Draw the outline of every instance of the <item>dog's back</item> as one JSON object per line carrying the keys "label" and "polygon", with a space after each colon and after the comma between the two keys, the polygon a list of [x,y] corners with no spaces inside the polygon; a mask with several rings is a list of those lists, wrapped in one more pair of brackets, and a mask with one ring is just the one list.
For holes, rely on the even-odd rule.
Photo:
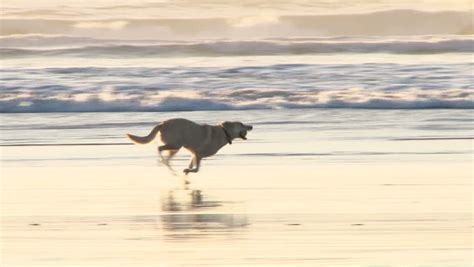
{"label": "dog's back", "polygon": [[161,139],[164,144],[174,145],[182,147],[191,148],[195,148],[201,146],[204,140],[208,137],[210,130],[211,126],[198,124],[189,120],[185,119],[177,118],[179,119],[172,119],[162,122],[160,131],[161,135]]}

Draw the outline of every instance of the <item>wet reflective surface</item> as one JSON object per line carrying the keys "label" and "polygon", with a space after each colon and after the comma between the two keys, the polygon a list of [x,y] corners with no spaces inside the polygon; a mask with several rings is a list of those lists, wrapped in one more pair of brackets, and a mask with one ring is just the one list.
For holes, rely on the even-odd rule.
{"label": "wet reflective surface", "polygon": [[[200,173],[187,177],[191,184],[183,186],[183,176],[172,176],[166,167],[156,165],[156,150],[155,146],[99,145],[32,146],[31,143],[57,144],[122,142],[124,131],[138,132],[148,129],[150,125],[126,124],[122,114],[95,114],[3,115],[2,144],[27,145],[2,147],[1,186],[1,266],[10,266],[253,266],[470,266],[472,261],[472,125],[469,115],[460,110],[407,111],[353,110],[307,110],[303,112],[287,111],[248,111],[218,112],[225,117],[237,117],[256,125],[247,142],[240,141],[226,147],[214,157],[203,161]],[[175,114],[140,114],[133,114],[141,123],[156,120]],[[183,113],[195,119],[220,121],[216,113]],[[173,163],[176,170],[181,170],[187,164],[188,155],[182,152]],[[82,140],[86,133],[91,139]],[[103,120],[111,122],[102,127]]]}
{"label": "wet reflective surface", "polygon": [[[200,190],[180,189],[175,189],[161,192],[161,207],[162,215],[158,218],[164,230],[169,231],[168,236],[183,238],[186,235],[182,235],[178,232],[185,230],[196,230],[199,232],[218,230],[226,231],[232,228],[246,227],[248,223],[247,215],[242,213],[231,213],[243,209],[239,206],[245,205],[243,203],[229,202],[214,200]],[[194,237],[188,233],[189,237]]]}

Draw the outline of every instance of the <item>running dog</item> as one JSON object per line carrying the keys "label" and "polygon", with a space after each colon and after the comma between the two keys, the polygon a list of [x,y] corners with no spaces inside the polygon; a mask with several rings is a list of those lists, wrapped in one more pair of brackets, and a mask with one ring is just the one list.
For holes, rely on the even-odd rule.
{"label": "running dog", "polygon": [[[248,131],[254,128],[250,125],[246,125],[240,122],[224,122],[220,125],[213,126],[205,124],[198,124],[189,120],[178,118],[164,121],[153,128],[148,135],[143,137],[127,134],[130,139],[136,143],[141,144],[145,144],[154,140],[159,131],[163,145],[159,146],[158,150],[161,160],[167,167],[171,169],[169,162],[174,155],[183,147],[189,150],[193,154],[188,168],[182,170],[186,175],[191,172],[198,173],[200,166],[200,162],[202,158],[209,157],[217,153],[217,151],[227,144],[232,144],[232,140],[236,138],[247,140],[246,136]],[[169,155],[165,158],[162,153],[164,151],[169,151]]]}

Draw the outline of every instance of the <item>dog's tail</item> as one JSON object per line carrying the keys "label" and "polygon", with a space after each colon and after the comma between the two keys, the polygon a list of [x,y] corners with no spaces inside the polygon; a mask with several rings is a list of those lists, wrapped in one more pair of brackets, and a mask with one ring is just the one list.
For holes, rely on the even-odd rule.
{"label": "dog's tail", "polygon": [[143,137],[129,134],[126,135],[130,138],[128,139],[130,139],[136,143],[141,144],[145,144],[150,142],[154,140],[161,127],[161,124],[158,124],[158,125],[154,127],[150,133],[146,136]]}

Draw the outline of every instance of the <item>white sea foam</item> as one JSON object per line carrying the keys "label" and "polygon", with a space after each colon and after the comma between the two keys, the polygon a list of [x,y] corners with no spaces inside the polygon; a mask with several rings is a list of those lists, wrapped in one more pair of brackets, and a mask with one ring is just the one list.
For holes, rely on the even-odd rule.
{"label": "white sea foam", "polygon": [[415,109],[438,108],[453,108],[470,109],[474,108],[474,92],[459,89],[441,90],[428,90],[410,89],[393,92],[373,92],[369,90],[355,89],[315,92],[297,92],[257,90],[244,90],[238,93],[226,91],[214,96],[206,96],[205,92],[193,97],[187,97],[176,95],[172,92],[160,97],[160,93],[137,96],[130,95],[129,99],[124,99],[123,93],[110,94],[106,97],[96,94],[91,94],[83,99],[75,99],[74,94],[33,94],[0,99],[0,111],[5,113],[14,112],[100,112],[105,111],[116,112],[139,111],[183,111],[206,110],[274,109],[313,108],[364,108],[387,109]]}
{"label": "white sea foam", "polygon": [[471,63],[453,64],[411,64],[368,63],[364,64],[283,64],[256,66],[226,67],[175,67],[161,68],[129,67],[101,68],[97,67],[21,69],[8,69],[1,72],[2,82],[0,100],[0,112],[111,111],[147,111],[252,109],[314,108],[474,108]]}
{"label": "white sea foam", "polygon": [[[83,101],[60,100],[50,99],[22,99],[6,101],[0,101],[1,106],[0,112],[5,113],[32,112],[32,113],[51,112],[134,112],[147,111],[187,111],[210,110],[236,110],[275,109],[312,108],[349,108],[372,109],[474,109],[473,98],[469,100],[431,99],[412,100],[372,99],[361,102],[351,102],[350,99],[346,101],[342,100],[299,104],[292,102],[282,102],[272,105],[268,103],[248,105],[241,105],[237,104],[231,105],[227,103],[214,101],[207,99],[172,98],[170,99],[165,99],[152,105],[145,105],[138,102],[106,101],[91,100]],[[28,103],[28,105],[23,105],[23,103]]]}

